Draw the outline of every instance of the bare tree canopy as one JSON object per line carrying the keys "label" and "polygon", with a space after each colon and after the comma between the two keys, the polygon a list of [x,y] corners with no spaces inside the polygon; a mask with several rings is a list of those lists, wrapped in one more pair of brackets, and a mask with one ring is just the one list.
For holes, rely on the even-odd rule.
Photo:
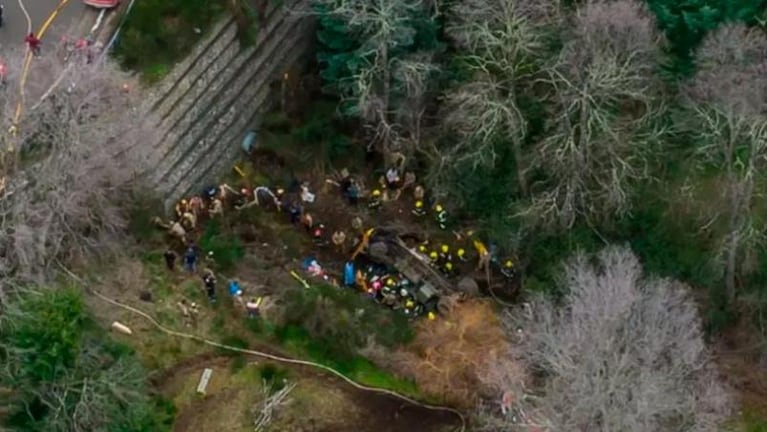
{"label": "bare tree canopy", "polygon": [[762,30],[748,27],[742,24],[729,24],[708,35],[697,52],[697,72],[692,82],[686,88],[686,94],[693,102],[709,104],[719,110],[740,114],[767,114],[767,81],[763,78],[767,70],[767,37]]}
{"label": "bare tree canopy", "polygon": [[767,159],[767,80],[763,77],[767,67],[767,38],[761,30],[750,29],[743,25],[728,25],[710,34],[704,41],[698,52],[698,73],[683,89],[688,112],[680,120],[682,127],[694,137],[696,161],[702,169],[713,167],[721,173],[720,190],[722,198],[720,205],[706,207],[709,211],[701,217],[701,224],[705,230],[714,230],[720,239],[716,263],[724,274],[728,296],[731,300],[736,294],[736,278],[738,274],[747,274],[756,268],[756,248],[764,242],[764,223],[755,206],[756,199],[763,197],[759,184],[763,182]]}
{"label": "bare tree canopy", "polygon": [[[14,72],[0,93],[2,100],[0,143],[3,153],[2,177],[7,178],[7,188],[0,195],[0,220],[3,236],[0,240],[0,274],[7,283],[10,275],[39,280],[56,259],[68,260],[88,257],[93,251],[102,254],[121,244],[117,237],[126,226],[126,220],[120,206],[125,200],[126,187],[134,183],[136,174],[144,168],[146,146],[141,145],[153,130],[144,120],[143,114],[133,108],[138,106],[139,96],[129,78],[110,61],[87,64],[70,59],[66,61],[52,52],[33,60],[25,89],[25,104],[18,122],[16,135],[6,132],[14,123],[19,93],[18,73]],[[5,59],[11,71],[19,71],[23,62],[23,51],[8,53]]]}
{"label": "bare tree canopy", "polygon": [[518,89],[537,70],[535,65],[546,51],[543,26],[553,24],[558,8],[550,1],[535,2],[510,0],[461,0],[452,6],[447,17],[446,33],[463,51],[458,57],[472,77],[446,94],[442,120],[444,130],[452,137],[428,152],[432,163],[431,174],[435,185],[445,184],[443,177],[451,175],[457,166],[469,166],[474,169],[495,167],[498,156],[497,146],[509,142],[515,153],[520,189],[525,190],[524,166],[521,146],[529,127],[520,107]]}
{"label": "bare tree canopy", "polygon": [[633,0],[608,1],[589,1],[577,8],[563,32],[564,45],[554,64],[547,68],[547,81],[554,90],[550,118],[546,135],[535,152],[534,166],[546,173],[548,180],[534,186],[531,205],[523,213],[549,226],[570,227],[579,217],[591,222],[598,222],[630,211],[631,184],[647,177],[648,158],[654,143],[662,132],[654,121],[663,110],[662,86],[656,74],[662,53],[663,41],[650,14],[642,4]]}
{"label": "bare tree canopy", "polygon": [[345,67],[351,69],[352,76],[344,78],[339,85],[344,90],[342,96],[349,101],[355,115],[359,117],[371,131],[370,148],[376,147],[386,154],[396,151],[412,152],[418,144],[425,94],[430,76],[437,70],[433,60],[433,51],[419,49],[418,34],[436,14],[436,6],[425,0],[318,0],[314,3],[322,10],[322,14],[340,20],[348,33],[352,34],[358,48],[354,52],[353,59]]}
{"label": "bare tree canopy", "polygon": [[[529,365],[543,377],[540,394],[523,402],[528,422],[545,426],[554,431],[610,431],[655,432],[716,431],[729,412],[730,400],[728,391],[721,383],[710,360],[701,327],[701,321],[695,302],[689,296],[687,287],[671,280],[651,278],[644,275],[639,260],[629,249],[609,246],[593,258],[581,254],[566,266],[564,280],[569,291],[561,306],[546,298],[532,303],[530,313],[520,321],[515,318],[522,313],[509,314],[509,320],[525,329],[524,342],[520,346]],[[512,426],[508,417],[505,425]]]}

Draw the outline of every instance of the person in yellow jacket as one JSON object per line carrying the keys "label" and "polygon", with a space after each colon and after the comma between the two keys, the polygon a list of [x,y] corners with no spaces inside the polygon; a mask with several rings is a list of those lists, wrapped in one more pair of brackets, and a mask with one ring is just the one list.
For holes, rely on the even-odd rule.
{"label": "person in yellow jacket", "polygon": [[487,248],[484,243],[477,239],[476,238],[473,242],[474,247],[477,252],[478,256],[477,270],[486,270],[488,267],[490,262],[491,256]]}
{"label": "person in yellow jacket", "polygon": [[188,201],[185,199],[181,199],[175,206],[175,212],[178,219],[182,218],[184,214],[190,210],[189,207]]}

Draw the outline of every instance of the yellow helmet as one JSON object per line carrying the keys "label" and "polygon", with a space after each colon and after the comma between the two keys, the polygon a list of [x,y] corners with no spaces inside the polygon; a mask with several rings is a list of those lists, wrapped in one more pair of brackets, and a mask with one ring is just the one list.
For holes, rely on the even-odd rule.
{"label": "yellow helmet", "polygon": [[443,209],[442,205],[438,204],[435,206],[435,210],[438,212],[444,211],[443,210]]}
{"label": "yellow helmet", "polygon": [[513,263],[512,260],[509,259],[504,262],[504,267],[507,268],[511,268],[513,267]]}
{"label": "yellow helmet", "polygon": [[446,254],[447,253],[449,252],[449,246],[445,244],[441,245],[441,252]]}
{"label": "yellow helmet", "polygon": [[379,197],[381,195],[381,191],[377,189],[372,191],[372,196],[375,197]]}
{"label": "yellow helmet", "polygon": [[457,251],[457,256],[459,257],[463,257],[465,254],[465,249],[461,248],[460,247]]}
{"label": "yellow helmet", "polygon": [[419,245],[418,249],[419,249],[420,252],[425,253],[427,249],[425,245]]}
{"label": "yellow helmet", "polygon": [[474,235],[474,231],[473,230],[469,230],[466,232],[466,236],[468,237],[472,237]]}
{"label": "yellow helmet", "polygon": [[392,286],[396,284],[395,283],[394,279],[390,278],[388,278],[386,282],[387,287],[388,286]]}
{"label": "yellow helmet", "polygon": [[436,260],[438,257],[438,253],[435,251],[431,251],[429,255],[430,258],[434,260]]}
{"label": "yellow helmet", "polygon": [[453,269],[453,265],[452,262],[448,262],[444,264],[446,265],[445,266],[446,270],[451,271]]}
{"label": "yellow helmet", "polygon": [[186,199],[182,199],[180,202],[181,205],[187,205],[188,203]]}
{"label": "yellow helmet", "polygon": [[423,202],[420,200],[419,200],[415,202],[415,208],[420,209],[423,207]]}
{"label": "yellow helmet", "polygon": [[432,321],[436,319],[436,314],[433,312],[428,312],[427,316],[429,320],[433,320]]}

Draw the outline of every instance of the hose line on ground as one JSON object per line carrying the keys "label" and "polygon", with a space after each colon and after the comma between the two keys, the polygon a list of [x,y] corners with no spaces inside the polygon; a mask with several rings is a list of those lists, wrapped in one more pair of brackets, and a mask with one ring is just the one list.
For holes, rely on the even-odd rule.
{"label": "hose line on ground", "polygon": [[[207,339],[201,336],[176,331],[165,327],[150,315],[138,309],[107,297],[92,288],[90,292],[103,301],[131,312],[146,319],[161,331],[169,335],[197,341],[207,345],[226,350],[248,354],[284,363],[314,367],[335,375],[354,387],[360,390],[384,394],[404,401],[419,407],[435,411],[442,411],[451,413],[457,416],[461,422],[460,432],[464,432],[466,428],[466,419],[461,412],[453,408],[422,403],[409,397],[393,391],[381,388],[371,387],[360,384],[338,371],[322,364],[303,360],[295,359],[273,355],[265,352],[231,346]],[[67,270],[72,277],[76,276]]]}

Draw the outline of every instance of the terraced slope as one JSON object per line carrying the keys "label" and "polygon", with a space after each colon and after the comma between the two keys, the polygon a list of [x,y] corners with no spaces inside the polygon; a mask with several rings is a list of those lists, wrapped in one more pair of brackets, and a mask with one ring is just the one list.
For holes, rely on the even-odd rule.
{"label": "terraced slope", "polygon": [[229,18],[220,22],[183,62],[176,65],[173,70],[155,89],[145,103],[145,108],[154,111],[161,132],[158,142],[152,144],[154,149],[153,169],[149,175],[159,193],[166,197],[168,205],[176,199],[200,188],[213,181],[230,168],[240,153],[240,143],[247,131],[257,126],[259,117],[269,106],[270,83],[297,62],[304,60],[313,41],[313,19],[295,11],[306,5],[307,0],[284,0],[280,6],[271,6],[254,45],[242,47],[237,39],[235,22]]}

